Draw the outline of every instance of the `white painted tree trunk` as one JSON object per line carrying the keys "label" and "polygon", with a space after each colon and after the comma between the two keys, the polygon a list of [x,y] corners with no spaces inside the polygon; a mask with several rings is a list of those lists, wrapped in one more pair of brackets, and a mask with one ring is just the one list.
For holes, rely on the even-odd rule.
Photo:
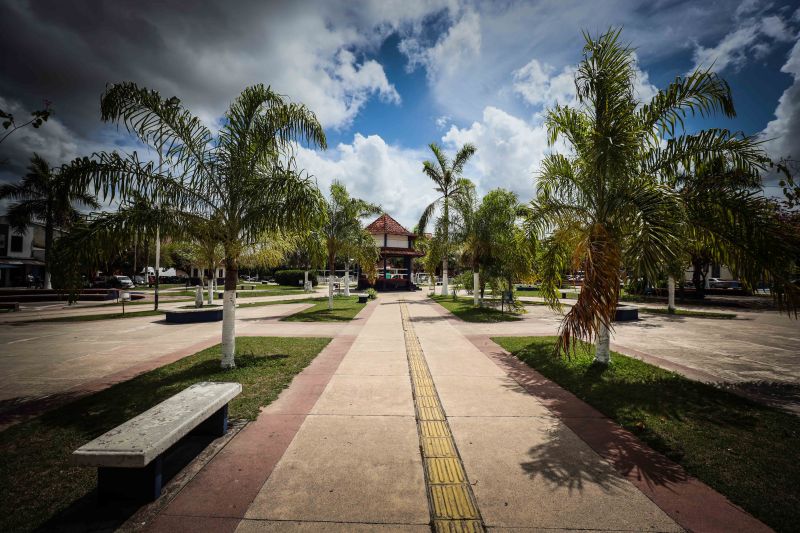
{"label": "white painted tree trunk", "polygon": [[44,273],[44,289],[48,289],[48,290],[52,289],[51,276],[50,272],[48,271]]}
{"label": "white painted tree trunk", "polygon": [[671,274],[668,278],[668,310],[671,314],[675,312],[675,279]]}
{"label": "white painted tree trunk", "polygon": [[442,289],[442,295],[449,295],[448,282],[448,260],[444,258],[443,262],[443,266]]}
{"label": "white painted tree trunk", "polygon": [[304,281],[303,288],[304,286],[304,291],[309,291],[309,281],[308,270],[307,270],[305,271],[304,272]]}
{"label": "white painted tree trunk", "polygon": [[343,281],[344,285],[344,295],[347,297],[351,296],[350,295],[350,289],[349,266],[349,262],[348,260],[345,264],[345,272]]}
{"label": "white painted tree trunk", "polygon": [[596,348],[595,361],[604,364],[608,364],[610,360],[610,332],[608,328],[604,323],[600,322],[598,335],[596,342]]}
{"label": "white painted tree trunk", "polygon": [[213,280],[209,279],[208,283],[207,300],[207,304],[210,305],[213,303],[214,296],[213,295]]}
{"label": "white painted tree trunk", "polygon": [[196,287],[195,302],[195,308],[201,308],[203,304],[203,294],[202,287],[203,286],[199,285]]}
{"label": "white painted tree trunk", "polygon": [[223,297],[223,314],[222,337],[222,351],[221,368],[226,369],[235,368],[235,323],[236,289],[232,290],[225,290]]}
{"label": "white painted tree trunk", "polygon": [[479,272],[474,270],[473,275],[473,296],[474,306],[478,307],[480,303],[479,292]]}
{"label": "white painted tree trunk", "polygon": [[333,289],[334,281],[332,280],[336,279],[332,276],[329,276],[328,291],[328,309],[331,310],[333,309]]}

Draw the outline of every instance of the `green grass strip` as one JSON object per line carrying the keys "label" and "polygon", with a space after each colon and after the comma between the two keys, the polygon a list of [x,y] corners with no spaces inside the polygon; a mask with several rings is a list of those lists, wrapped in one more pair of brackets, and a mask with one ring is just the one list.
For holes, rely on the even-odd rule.
{"label": "green grass strip", "polygon": [[503,312],[499,309],[492,307],[474,307],[472,298],[459,298],[453,301],[452,296],[431,295],[430,298],[462,320],[467,322],[484,323],[494,323],[506,321],[517,321],[522,319],[520,314],[511,312],[507,310]]}
{"label": "green grass strip", "polygon": [[643,312],[657,314],[662,314],[672,316],[681,316],[716,319],[734,319],[738,315],[731,313],[725,313],[705,311],[700,311],[681,309],[675,309],[673,313],[670,313],[667,308],[660,308],[640,307],[639,310]]}
{"label": "green grass strip", "polygon": [[494,341],[536,370],[596,408],[636,435],[653,448],[680,464],[690,473],[723,494],[777,531],[796,531],[800,520],[800,454],[798,447],[800,436],[800,417],[756,403],[711,385],[693,381],[636,359],[614,353],[607,369],[593,364],[593,347],[585,345],[570,359],[554,356],[555,337],[495,337]]}
{"label": "green grass strip", "polygon": [[[360,304],[357,297],[350,297],[338,296],[333,298],[333,310],[328,310],[328,298],[314,299],[315,303],[312,307],[282,318],[281,321],[294,322],[332,322],[347,321],[351,320],[364,308],[366,304]],[[298,302],[295,300],[290,303]]]}
{"label": "green grass strip", "polygon": [[224,371],[220,369],[220,346],[215,346],[53,410],[39,417],[13,426],[0,433],[0,484],[3,488],[3,496],[0,500],[0,531],[32,531],[96,488],[96,469],[72,466],[69,461],[71,453],[80,446],[197,382],[204,381],[230,381],[242,383],[243,392],[228,405],[231,419],[255,420],[261,407],[270,404],[291,381],[293,377],[310,363],[329,342],[328,338],[241,337],[236,339],[236,369]]}

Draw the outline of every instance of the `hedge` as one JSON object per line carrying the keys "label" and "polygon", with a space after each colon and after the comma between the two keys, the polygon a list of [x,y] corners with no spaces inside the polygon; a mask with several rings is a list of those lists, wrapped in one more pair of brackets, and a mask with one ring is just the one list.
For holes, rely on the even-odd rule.
{"label": "hedge", "polygon": [[[304,279],[304,270],[277,270],[274,275],[275,280],[279,285],[295,287],[301,286]],[[314,287],[318,284],[318,280],[316,272],[310,270],[308,276]]]}

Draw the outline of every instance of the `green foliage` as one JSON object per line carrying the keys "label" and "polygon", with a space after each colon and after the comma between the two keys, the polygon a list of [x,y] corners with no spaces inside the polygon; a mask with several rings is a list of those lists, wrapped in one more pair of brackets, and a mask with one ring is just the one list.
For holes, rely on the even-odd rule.
{"label": "green foliage", "polygon": [[506,310],[502,311],[496,307],[485,306],[481,307],[474,307],[472,298],[465,298],[451,297],[439,295],[431,295],[430,297],[443,307],[465,322],[486,323],[493,323],[509,321],[518,321],[522,318],[519,312]]}
{"label": "green foliage", "polygon": [[[301,270],[279,270],[274,273],[275,280],[279,285],[293,287],[302,286],[305,278],[305,271]],[[312,286],[318,286],[318,277],[316,271],[309,271],[308,275],[308,279],[312,282]]]}
{"label": "green foliage", "polygon": [[378,293],[376,289],[372,288],[369,288],[365,291],[371,301],[372,300],[377,299],[378,295]]}

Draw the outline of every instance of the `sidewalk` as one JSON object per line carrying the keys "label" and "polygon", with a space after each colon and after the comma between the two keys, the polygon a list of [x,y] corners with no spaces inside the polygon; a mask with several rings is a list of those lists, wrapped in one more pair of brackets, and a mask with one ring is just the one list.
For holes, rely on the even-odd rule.
{"label": "sidewalk", "polygon": [[[706,486],[686,476],[679,467],[654,453],[600,414],[523,365],[508,361],[486,337],[468,337],[453,325],[443,310],[419,293],[383,294],[364,311],[366,320],[342,330],[323,354],[293,381],[292,385],[187,485],[150,527],[157,531],[430,531],[432,520],[469,521],[493,531],[588,530],[681,531],[685,526],[698,530],[767,529]],[[417,337],[421,352],[407,353],[408,332]],[[441,431],[437,438],[427,437],[423,425]],[[408,320],[401,319],[401,300],[407,300]],[[463,498],[449,489],[466,488]],[[437,405],[447,415],[437,419]]]}

